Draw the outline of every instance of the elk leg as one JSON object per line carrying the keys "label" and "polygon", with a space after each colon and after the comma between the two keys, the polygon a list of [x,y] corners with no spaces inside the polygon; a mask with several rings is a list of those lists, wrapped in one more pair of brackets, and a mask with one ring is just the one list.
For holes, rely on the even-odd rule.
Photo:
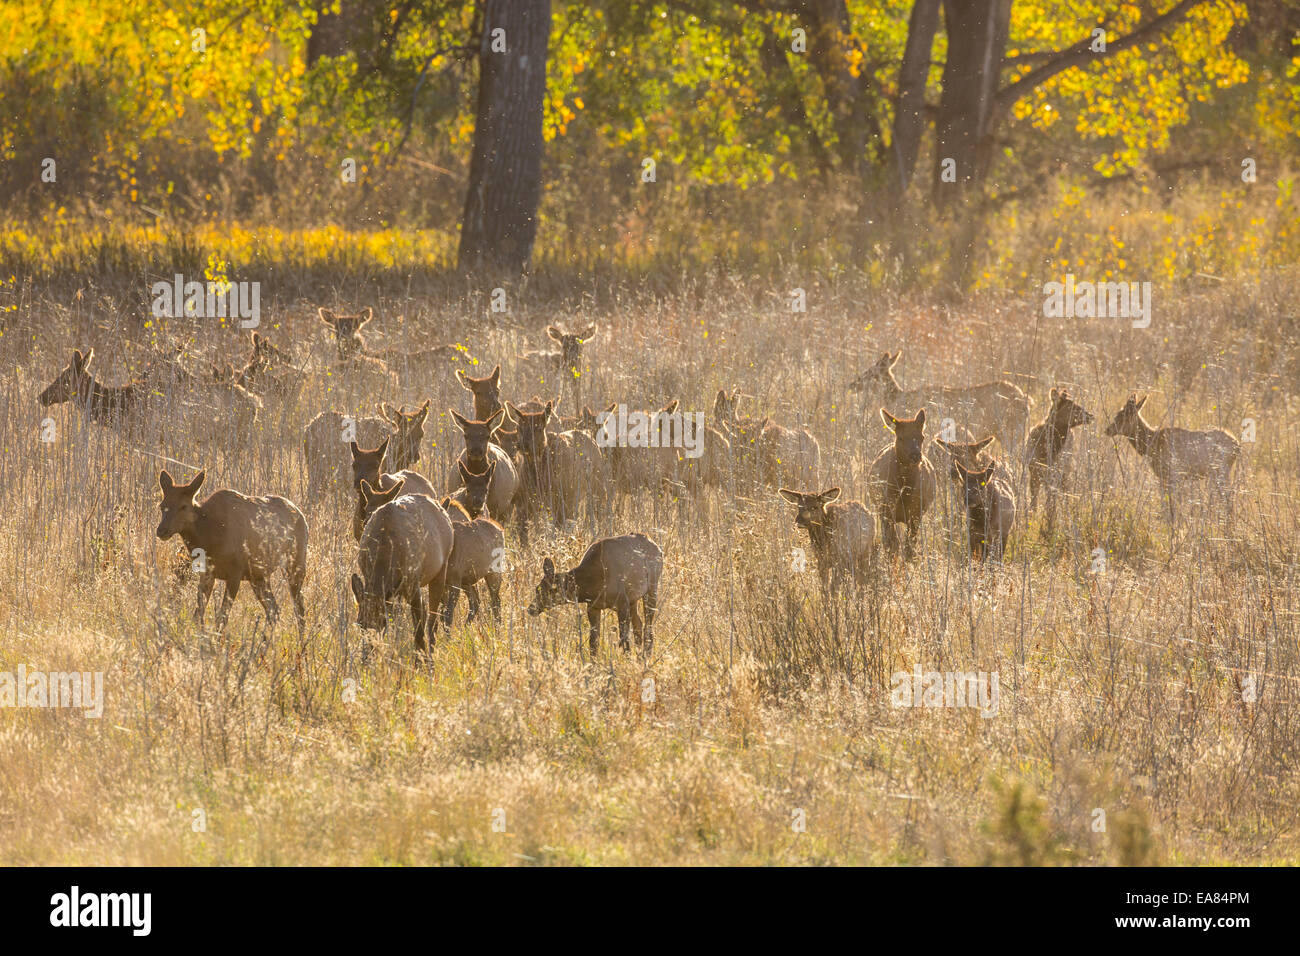
{"label": "elk leg", "polygon": [[647,656],[652,652],[654,640],[653,635],[653,624],[657,611],[657,589],[653,588],[648,590],[642,601],[643,605],[645,625],[645,638],[644,649]]}
{"label": "elk leg", "polygon": [[885,546],[891,552],[895,552],[898,547],[898,537],[892,513],[883,509],[879,513],[879,521]]}
{"label": "elk leg", "polygon": [[[447,589],[447,569],[444,564],[443,570],[428,584],[429,600],[429,606],[433,609],[439,608],[446,597]],[[435,618],[432,628],[433,632],[430,636],[430,643],[436,643],[437,618]]]}
{"label": "elk leg", "polygon": [[210,570],[201,575],[198,583],[197,614],[200,630],[203,626],[206,608],[215,584],[215,573]]}
{"label": "elk leg", "polygon": [[412,589],[410,599],[410,607],[414,633],[415,648],[422,651],[426,648],[425,635],[428,614],[428,610],[425,605],[422,590],[417,586]]}
{"label": "elk leg", "polygon": [[467,624],[475,620],[480,610],[481,604],[476,584],[470,581],[463,589],[465,592],[469,607],[469,612],[467,618]]}
{"label": "elk leg", "polygon": [[502,575],[498,573],[491,573],[486,576],[485,580],[488,591],[492,614],[494,619],[499,623],[501,616],[501,611],[500,590]]}
{"label": "elk leg", "polygon": [[628,607],[628,612],[636,644],[639,648],[644,646],[644,625],[636,606],[636,602],[631,602]]}
{"label": "elk leg", "polygon": [[238,594],[242,579],[238,577],[232,577],[226,581],[222,602],[217,615],[216,625],[218,632],[223,631],[226,624],[229,608]]}
{"label": "elk leg", "polygon": [[619,648],[625,651],[629,649],[629,631],[630,621],[629,617],[630,603],[624,595],[619,600],[615,608],[618,617],[619,635]]}
{"label": "elk leg", "polygon": [[599,646],[599,627],[600,609],[593,604],[588,606],[587,614],[589,625],[589,649],[593,655],[598,652]]}
{"label": "elk leg", "polygon": [[305,605],[302,593],[302,576],[291,577],[289,581],[289,590],[294,607],[295,615],[297,619],[300,633],[305,629]]}
{"label": "elk leg", "polygon": [[262,606],[266,615],[268,627],[273,627],[278,617],[278,606],[275,600],[272,589],[267,579],[250,579],[251,586],[257,599]]}
{"label": "elk leg", "polygon": [[[460,591],[459,587],[448,586],[444,601],[442,613],[442,620],[449,633],[451,629],[454,618],[455,609]],[[467,621],[472,620],[473,615],[472,604],[470,615]]]}

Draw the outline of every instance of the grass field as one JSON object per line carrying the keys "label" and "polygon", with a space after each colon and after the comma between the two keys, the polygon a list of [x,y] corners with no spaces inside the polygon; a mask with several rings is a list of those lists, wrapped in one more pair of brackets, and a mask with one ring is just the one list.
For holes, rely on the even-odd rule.
{"label": "grass field", "polygon": [[[179,341],[193,370],[247,353],[247,334],[219,320],[155,320],[145,312],[147,281],[173,272],[173,259],[138,270],[109,256],[95,269],[12,279],[0,318],[0,630],[0,670],[104,672],[104,717],[51,709],[10,709],[0,723],[0,862],[14,864],[1300,863],[1300,648],[1297,559],[1300,530],[1300,365],[1295,308],[1300,272],[1273,269],[1254,279],[1159,282],[1149,329],[1118,319],[1045,319],[1039,286],[973,296],[956,307],[840,274],[655,273],[637,278],[546,270],[506,288],[507,313],[490,311],[491,290],[437,275],[387,269],[359,254],[355,268],[282,264],[265,272],[261,330],[309,370],[309,386],[287,407],[266,406],[257,435],[169,434],[159,446],[130,442],[65,405],[43,410],[35,399],[77,348],[93,347],[98,380],[121,385],[155,345]],[[715,390],[740,386],[751,414],[811,428],[822,444],[821,483],[862,499],[868,463],[890,440],[873,405],[845,389],[886,348],[905,352],[897,370],[904,386],[1008,378],[1029,393],[1040,421],[1050,387],[1064,384],[1098,421],[1075,432],[1075,458],[1053,528],[1022,512],[1004,565],[971,566],[946,493],[926,518],[916,561],[883,559],[867,592],[834,601],[791,558],[807,541],[789,504],[743,477],[701,499],[646,496],[558,531],[543,526],[521,554],[512,522],[502,624],[458,622],[423,659],[401,613],[364,667],[348,579],[357,559],[346,502],[309,510],[308,628],[300,638],[288,615],[269,634],[250,592],[241,593],[225,635],[196,629],[193,576],[178,568],[179,542],[156,540],[159,467],[185,478],[206,467],[205,493],[224,487],[303,500],[302,427],[327,408],[373,415],[377,401],[434,401],[420,469],[442,488],[460,442],[445,409],[472,410],[449,368],[400,394],[370,394],[326,373],[332,353],[315,308],[374,306],[376,348],[462,343],[471,375],[502,365],[505,398],[564,392],[564,409],[582,403],[711,412]],[[598,534],[644,530],[664,546],[666,565],[653,657],[619,652],[611,614],[593,660],[579,609],[524,615],[544,555],[572,564]],[[1101,432],[1132,390],[1151,394],[1144,413],[1153,423],[1256,431],[1244,447],[1228,515],[1197,485],[1182,494],[1171,526],[1146,462]],[[997,674],[998,712],[891,706],[891,675],[914,669]],[[578,379],[520,382],[513,374],[518,351],[544,346],[544,325],[599,323]],[[808,312],[791,317],[789,291],[804,288]]]}

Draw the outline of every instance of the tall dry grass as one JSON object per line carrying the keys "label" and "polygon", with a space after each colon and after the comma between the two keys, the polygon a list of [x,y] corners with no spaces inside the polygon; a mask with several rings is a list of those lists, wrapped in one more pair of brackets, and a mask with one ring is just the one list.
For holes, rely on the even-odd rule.
{"label": "tall dry grass", "polygon": [[[104,272],[28,279],[0,334],[0,501],[0,669],[105,671],[106,713],[97,721],[64,711],[0,709],[0,860],[7,863],[1021,863],[1296,862],[1300,669],[1296,593],[1300,457],[1294,271],[1242,282],[1158,286],[1152,327],[1135,331],[1126,320],[1047,320],[1035,295],[986,294],[957,308],[839,274],[659,272],[638,278],[544,270],[508,290],[509,313],[489,312],[489,290],[451,278],[283,267],[264,288],[262,330],[309,371],[309,386],[286,408],[269,403],[256,435],[178,435],[153,448],[88,423],[71,405],[41,410],[35,397],[75,347],[94,346],[100,380],[117,385],[139,366],[150,342],[184,341],[192,367],[246,352],[244,333],[214,321],[158,322],[135,309],[149,274]],[[256,602],[242,593],[225,635],[200,634],[193,623],[194,585],[171,542],[156,541],[157,469],[207,468],[207,487],[304,497],[300,429],[327,407],[373,415],[375,402],[434,399],[420,469],[443,488],[460,444],[445,408],[469,411],[469,396],[445,368],[405,394],[369,394],[328,371],[331,347],[314,307],[374,305],[376,348],[463,342],[479,375],[501,362],[506,398],[563,393],[565,403],[709,411],[716,388],[741,386],[752,413],[811,428],[823,445],[821,483],[862,499],[869,461],[889,439],[877,415],[844,388],[884,348],[903,348],[903,386],[1005,377],[1027,389],[1041,419],[1049,386],[1064,385],[1099,421],[1074,433],[1075,463],[1052,530],[1033,514],[1018,521],[1005,566],[971,567],[945,486],[914,564],[884,560],[871,588],[842,600],[821,595],[814,572],[793,573],[792,549],[808,546],[788,505],[737,467],[730,488],[696,499],[649,496],[559,530],[544,527],[522,554],[511,525],[502,625],[458,623],[427,660],[413,654],[408,620],[400,614],[364,667],[347,580],[356,559],[346,502],[312,511],[306,635],[287,622],[267,634]],[[600,532],[647,531],[667,554],[653,659],[619,653],[611,615],[593,660],[577,608],[533,620],[523,613],[544,554],[573,563]],[[1151,392],[1146,414],[1155,424],[1256,426],[1258,442],[1246,445],[1231,516],[1213,512],[1207,488],[1189,488],[1171,525],[1145,462],[1100,432],[1131,389]],[[891,674],[921,668],[998,673],[999,713],[891,707]],[[600,323],[579,379],[516,382],[513,360],[551,321]],[[788,290],[808,290],[808,313],[791,317]],[[57,428],[52,444],[38,440],[47,413]],[[1239,688],[1252,677],[1258,700],[1246,703]]]}

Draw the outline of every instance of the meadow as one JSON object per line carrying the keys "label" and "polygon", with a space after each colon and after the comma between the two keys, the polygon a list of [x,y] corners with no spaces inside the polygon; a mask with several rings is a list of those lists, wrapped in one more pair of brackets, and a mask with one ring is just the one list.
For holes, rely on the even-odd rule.
{"label": "meadow", "polygon": [[[97,379],[118,386],[175,343],[193,372],[247,355],[249,333],[221,319],[160,319],[147,309],[152,280],[222,268],[193,246],[107,241],[45,261],[10,235],[0,329],[0,633],[0,667],[104,672],[103,718],[63,710],[9,709],[0,727],[0,860],[7,864],[1103,864],[1296,863],[1299,858],[1297,573],[1300,387],[1295,310],[1300,274],[1285,266],[1223,277],[1158,274],[1150,327],[1110,318],[1045,318],[1040,279],[995,281],[960,300],[851,271],[795,267],[620,270],[543,262],[526,278],[503,283],[505,311],[493,311],[493,284],[390,259],[367,239],[341,236],[327,262],[281,254],[264,259],[260,329],[307,373],[307,386],[284,406],[266,405],[250,441],[202,427],[150,444],[90,422],[72,403],[42,409],[36,398],[76,349],[94,348]],[[250,593],[240,595],[224,634],[195,626],[194,577],[177,541],[156,540],[159,469],[185,479],[206,468],[205,493],[224,487],[304,501],[302,428],[322,410],[373,415],[379,402],[432,405],[418,469],[445,490],[461,440],[447,410],[473,411],[454,368],[483,376],[500,364],[505,399],[562,394],[561,411],[612,404],[711,413],[716,390],[740,387],[745,413],[811,429],[822,446],[817,486],[865,500],[867,465],[891,439],[872,400],[846,387],[885,351],[900,350],[904,386],[1010,380],[1032,397],[1034,423],[1047,411],[1049,389],[1063,385],[1097,420],[1074,431],[1073,461],[1052,525],[1023,509],[1003,563],[972,564],[945,478],[913,561],[882,554],[867,588],[829,597],[795,551],[809,545],[787,501],[742,473],[703,494],[644,493],[559,528],[537,525],[523,550],[509,521],[502,621],[458,619],[427,656],[414,652],[407,616],[399,612],[364,665],[349,580],[358,555],[345,500],[305,509],[310,530],[304,633],[286,615],[270,630]],[[578,608],[525,615],[545,555],[570,567],[597,536],[643,530],[664,548],[665,568],[653,654],[620,651],[610,614],[593,657]],[[1172,524],[1146,461],[1102,430],[1132,391],[1150,396],[1143,413],[1153,424],[1224,428],[1243,441],[1228,512],[1198,483],[1181,492]],[[383,395],[341,382],[318,308],[376,310],[366,334],[377,349],[461,344],[461,357]],[[893,706],[892,675],[917,669],[997,674],[997,710]],[[516,375],[518,353],[546,345],[543,328],[599,325],[575,376],[542,381]],[[806,312],[791,313],[794,288],[805,290]]]}

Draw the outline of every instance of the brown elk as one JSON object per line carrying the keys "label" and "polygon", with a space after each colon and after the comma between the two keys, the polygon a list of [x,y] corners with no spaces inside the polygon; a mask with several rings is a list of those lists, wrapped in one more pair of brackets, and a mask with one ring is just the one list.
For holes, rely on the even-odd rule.
{"label": "brown elk", "polygon": [[593,323],[580,332],[567,332],[555,325],[548,326],[546,330],[548,337],[559,345],[559,349],[544,349],[527,351],[517,356],[522,380],[535,378],[546,384],[558,380],[562,382],[580,375],[584,345],[595,337],[599,331],[597,325]]}
{"label": "brown elk", "polygon": [[355,441],[349,443],[352,460],[353,487],[358,496],[353,518],[353,537],[359,541],[370,513],[365,508],[366,502],[360,491],[363,480],[378,491],[387,490],[399,481],[404,481],[405,494],[423,494],[435,498],[435,492],[430,482],[418,472],[407,469],[392,473],[384,473],[383,464],[390,440],[386,439],[377,448],[368,450],[360,448]]}
{"label": "brown elk", "polygon": [[[489,513],[498,520],[505,520],[515,503],[520,484],[518,472],[512,459],[494,440],[506,415],[505,409],[500,409],[484,420],[470,421],[451,409],[449,414],[464,438],[465,447],[457,461],[464,464],[469,472],[479,474],[488,472],[491,465],[487,505]],[[464,483],[458,468],[457,482]]]}
{"label": "brown elk", "polygon": [[486,584],[493,618],[500,621],[500,587],[505,565],[504,531],[499,523],[485,516],[471,517],[467,510],[449,496],[441,501],[451,520],[454,531],[454,541],[449,563],[443,620],[446,627],[451,629],[458,594],[462,591],[466,593],[469,606],[468,623],[472,622],[479,612],[480,604],[476,585],[480,580]]}
{"label": "brown elk", "polygon": [[839,502],[840,488],[834,487],[819,493],[800,493],[783,487],[778,493],[786,500],[797,506],[796,525],[807,530],[824,590],[840,590],[848,581],[860,585],[866,581],[874,556],[876,540],[876,521],[872,514],[861,502],[854,500]]}
{"label": "brown elk", "polygon": [[373,448],[388,440],[386,466],[396,472],[407,469],[420,460],[425,425],[431,404],[426,400],[420,408],[410,413],[383,402],[379,407],[383,418],[347,416],[337,411],[323,412],[315,417],[303,432],[303,449],[308,479],[308,504],[314,506],[331,487],[345,493],[354,489],[349,468],[350,460],[346,452],[351,441]]}
{"label": "brown elk", "polygon": [[[1058,485],[1065,469],[1071,429],[1094,422],[1094,417],[1071,398],[1065,388],[1051,388],[1050,393],[1051,406],[1045,420],[1031,428],[1027,450],[1027,459],[1029,478],[1029,511],[1035,510],[1040,490],[1045,483]],[[1050,498],[1047,505],[1049,525],[1054,508]]]}
{"label": "brown elk", "polygon": [[806,428],[788,428],[767,417],[760,421],[738,415],[739,389],[733,389],[730,395],[720,389],[715,397],[714,419],[727,438],[730,452],[735,452],[739,461],[756,465],[762,480],[770,484],[801,484],[815,480],[820,467],[820,445],[815,436]]}
{"label": "brown elk", "polygon": [[289,356],[271,343],[258,332],[252,332],[251,339],[253,350],[247,362],[233,377],[234,383],[253,393],[265,397],[274,397],[283,401],[292,401],[301,390],[306,377],[293,364]]}
{"label": "brown elk", "polygon": [[37,399],[44,407],[75,401],[95,423],[106,425],[121,425],[142,411],[148,400],[148,391],[142,383],[133,382],[123,386],[105,386],[96,381],[88,370],[94,355],[93,347],[84,354],[79,350],[74,350],[70,362],[41,393]]}
{"label": "brown elk", "polygon": [[983,561],[990,557],[997,562],[1003,558],[1016,515],[1016,505],[1009,481],[998,475],[997,463],[991,463],[979,471],[970,471],[954,460],[954,466],[962,478],[962,497],[966,512],[971,555],[974,560]]}
{"label": "brown elk", "polygon": [[343,315],[324,308],[319,309],[319,317],[334,334],[337,361],[340,367],[370,368],[377,370],[382,366],[385,371],[397,373],[403,385],[413,385],[427,380],[428,370],[431,365],[458,362],[465,350],[455,345],[442,345],[431,348],[411,350],[397,349],[375,350],[368,347],[360,331],[374,319],[373,308],[368,307],[353,315]]}
{"label": "brown elk", "polygon": [[[543,574],[528,608],[528,615],[535,616],[550,608],[571,603],[586,604],[589,627],[589,648],[593,654],[598,650],[600,611],[606,609],[615,609],[619,622],[619,645],[627,650],[629,623],[646,655],[653,650],[653,624],[658,605],[658,589],[663,567],[663,554],[658,544],[644,534],[635,533],[600,539],[590,546],[577,566],[567,571],[557,572],[553,561],[548,556],[543,563]],[[636,608],[638,600],[644,611],[644,624]]]}
{"label": "brown elk", "polygon": [[532,515],[548,509],[557,528],[567,520],[576,519],[579,502],[584,492],[596,500],[607,501],[610,490],[608,466],[594,438],[585,432],[575,430],[553,435],[547,428],[555,404],[549,401],[540,412],[530,413],[507,401],[508,413],[518,426],[518,453],[520,485],[520,540],[527,544],[527,524]]}
{"label": "brown elk", "polygon": [[884,543],[893,552],[898,546],[896,523],[906,523],[908,533],[904,556],[911,559],[923,515],[933,503],[937,488],[934,470],[923,451],[926,411],[922,409],[911,419],[898,419],[881,407],[880,414],[887,427],[894,431],[894,443],[881,451],[870,467],[869,474],[871,496],[877,508]]}
{"label": "brown elk", "polygon": [[1108,437],[1126,437],[1138,453],[1147,461],[1172,505],[1174,493],[1182,480],[1188,478],[1210,478],[1219,492],[1227,500],[1229,490],[1231,471],[1240,454],[1240,444],[1233,435],[1221,428],[1194,430],[1169,426],[1154,428],[1139,414],[1148,397],[1137,398],[1135,394],[1131,395],[1104,432]]}
{"label": "brown elk", "polygon": [[[370,515],[363,530],[358,561],[360,572],[351,576],[351,587],[358,606],[358,625],[365,630],[384,630],[387,625],[387,606],[392,600],[405,599],[410,608],[417,650],[425,649],[426,629],[432,644],[436,639],[437,617],[433,618],[432,627],[426,627],[444,600],[454,533],[450,518],[437,501],[427,495],[403,494],[404,481],[399,481],[386,491],[376,491],[365,481],[360,488]],[[427,605],[423,596],[427,588]]]}
{"label": "brown elk", "polygon": [[486,471],[479,473],[471,472],[465,462],[458,459],[457,466],[461,486],[449,496],[451,500],[462,507],[471,518],[482,516],[492,517],[487,507],[492,478],[496,465],[495,460],[489,460]]}
{"label": "brown elk", "polygon": [[940,421],[947,417],[953,419],[957,428],[970,434],[994,434],[1005,449],[1020,448],[1024,442],[1032,401],[1018,386],[1006,381],[992,381],[968,387],[942,386],[903,390],[892,372],[903,354],[900,350],[894,353],[884,352],[877,362],[848,386],[850,391],[865,393],[869,399],[873,397],[892,407],[925,408],[931,416]]}
{"label": "brown elk", "polygon": [[301,592],[306,573],[308,527],[302,512],[289,500],[280,496],[248,497],[228,489],[219,490],[199,504],[194,499],[206,476],[202,471],[187,485],[177,485],[165,469],[158,477],[163,496],[156,535],[162,541],[179,534],[199,570],[197,617],[202,628],[207,603],[217,579],[225,582],[225,592],[216,623],[219,631],[225,627],[228,611],[244,580],[248,580],[271,625],[279,616],[270,581],[271,574],[283,568],[300,630],[305,626],[305,607]]}

